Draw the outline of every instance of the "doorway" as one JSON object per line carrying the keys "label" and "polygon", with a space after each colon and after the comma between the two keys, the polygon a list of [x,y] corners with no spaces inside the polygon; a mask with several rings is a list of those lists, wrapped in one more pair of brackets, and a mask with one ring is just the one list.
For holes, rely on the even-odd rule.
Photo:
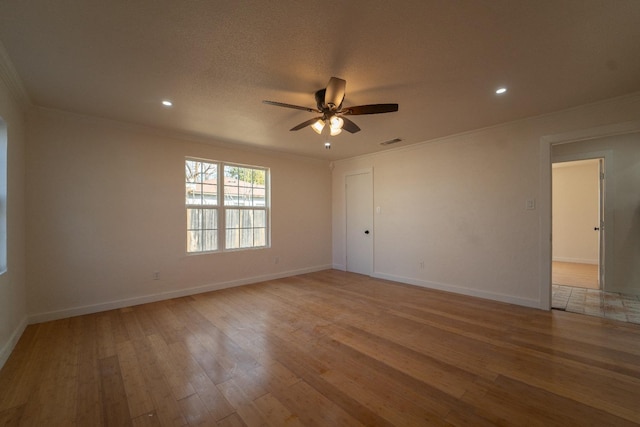
{"label": "doorway", "polygon": [[370,170],[365,172],[349,174],[345,176],[346,214],[346,271],[368,275],[373,275],[373,192],[372,173]]}
{"label": "doorway", "polygon": [[552,284],[560,285],[591,289],[604,289],[604,159],[600,158],[580,159],[552,163]]}

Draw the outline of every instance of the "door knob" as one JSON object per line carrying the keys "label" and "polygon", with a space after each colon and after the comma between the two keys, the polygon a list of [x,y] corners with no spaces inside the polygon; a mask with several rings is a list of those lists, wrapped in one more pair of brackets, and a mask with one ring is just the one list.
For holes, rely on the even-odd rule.
{"label": "door knob", "polygon": [[598,227],[594,227],[594,231],[598,231],[601,229]]}
{"label": "door knob", "polygon": [[369,230],[365,230],[364,233],[364,234],[368,234],[371,232]]}

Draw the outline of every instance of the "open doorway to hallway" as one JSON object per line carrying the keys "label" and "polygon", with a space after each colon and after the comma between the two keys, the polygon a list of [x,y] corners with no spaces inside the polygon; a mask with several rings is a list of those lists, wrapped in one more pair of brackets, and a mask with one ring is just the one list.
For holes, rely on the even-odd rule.
{"label": "open doorway to hallway", "polygon": [[640,323],[640,296],[615,292],[608,292],[604,277],[604,243],[605,235],[604,206],[605,200],[604,187],[604,158],[598,157],[588,159],[574,160],[552,163],[552,308],[577,313],[635,323]]}
{"label": "open doorway to hallway", "polygon": [[[553,163],[603,158],[605,177],[601,185],[605,194],[600,233],[607,231],[601,242],[601,254],[599,274],[601,289],[596,289],[558,284],[557,273],[550,292],[552,308],[621,320],[640,324],[640,265],[637,261],[640,257],[640,200],[638,194],[640,179],[637,167],[640,163],[640,121],[591,129],[587,132],[561,134],[550,136],[541,141],[543,152],[548,147],[550,156],[541,156],[543,170],[549,170],[549,182],[544,186],[551,191]],[[542,224],[541,242],[551,235],[553,244],[548,246],[549,251],[545,253],[544,272],[552,276],[553,262],[570,262],[574,260],[559,259],[555,240],[558,232],[551,217],[556,215],[553,196],[549,190],[548,197],[550,215]]]}

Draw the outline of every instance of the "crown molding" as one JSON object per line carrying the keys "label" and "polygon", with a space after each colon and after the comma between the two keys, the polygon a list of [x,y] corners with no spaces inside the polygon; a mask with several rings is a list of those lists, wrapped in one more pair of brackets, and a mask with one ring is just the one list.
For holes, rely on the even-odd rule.
{"label": "crown molding", "polygon": [[7,86],[11,95],[23,110],[27,110],[33,105],[25,88],[4,46],[0,40],[0,78]]}

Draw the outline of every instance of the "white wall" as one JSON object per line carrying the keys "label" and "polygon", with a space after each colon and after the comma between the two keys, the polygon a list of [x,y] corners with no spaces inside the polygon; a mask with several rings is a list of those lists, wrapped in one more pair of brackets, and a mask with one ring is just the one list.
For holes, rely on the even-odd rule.
{"label": "white wall", "polygon": [[[233,148],[221,144],[205,143],[167,135],[162,132],[110,121],[36,108],[28,117],[27,188],[28,307],[33,321],[50,319],[278,277],[331,267],[331,178],[328,162],[264,151]],[[272,247],[268,249],[194,255],[185,255],[184,160],[187,156],[264,166],[271,168],[272,202]],[[160,271],[160,280],[153,281],[153,271]]]}
{"label": "white wall", "polygon": [[555,163],[552,172],[553,260],[557,261],[578,263],[599,264],[599,233],[593,229],[599,226],[599,160],[583,160],[582,161]]}
{"label": "white wall", "polygon": [[573,143],[553,146],[552,153],[555,158],[597,152],[612,152],[612,157],[609,169],[605,171],[608,182],[607,187],[612,189],[604,195],[613,201],[611,217],[605,216],[605,239],[609,244],[605,254],[607,265],[613,266],[613,272],[606,272],[605,285],[605,290],[609,291],[640,295],[640,133],[634,133],[623,135],[614,136]]}
{"label": "white wall", "polygon": [[540,237],[540,225],[544,216],[550,218],[551,212],[545,209],[525,210],[527,199],[538,199],[544,179],[541,165],[541,140],[545,136],[634,120],[640,116],[640,94],[633,95],[553,114],[474,131],[412,146],[336,162],[333,171],[333,263],[336,268],[345,268],[344,208],[344,175],[347,171],[369,168],[374,169],[374,207],[380,206],[381,213],[374,213],[374,276],[412,284],[441,289],[534,307],[547,308],[550,291],[550,276],[543,278],[541,254],[550,241]]}
{"label": "white wall", "polygon": [[7,134],[7,271],[0,275],[0,368],[2,367],[27,324],[25,273],[25,262],[24,181],[25,170],[24,149],[24,119],[22,111],[2,79],[0,79],[0,115],[6,124]]}

